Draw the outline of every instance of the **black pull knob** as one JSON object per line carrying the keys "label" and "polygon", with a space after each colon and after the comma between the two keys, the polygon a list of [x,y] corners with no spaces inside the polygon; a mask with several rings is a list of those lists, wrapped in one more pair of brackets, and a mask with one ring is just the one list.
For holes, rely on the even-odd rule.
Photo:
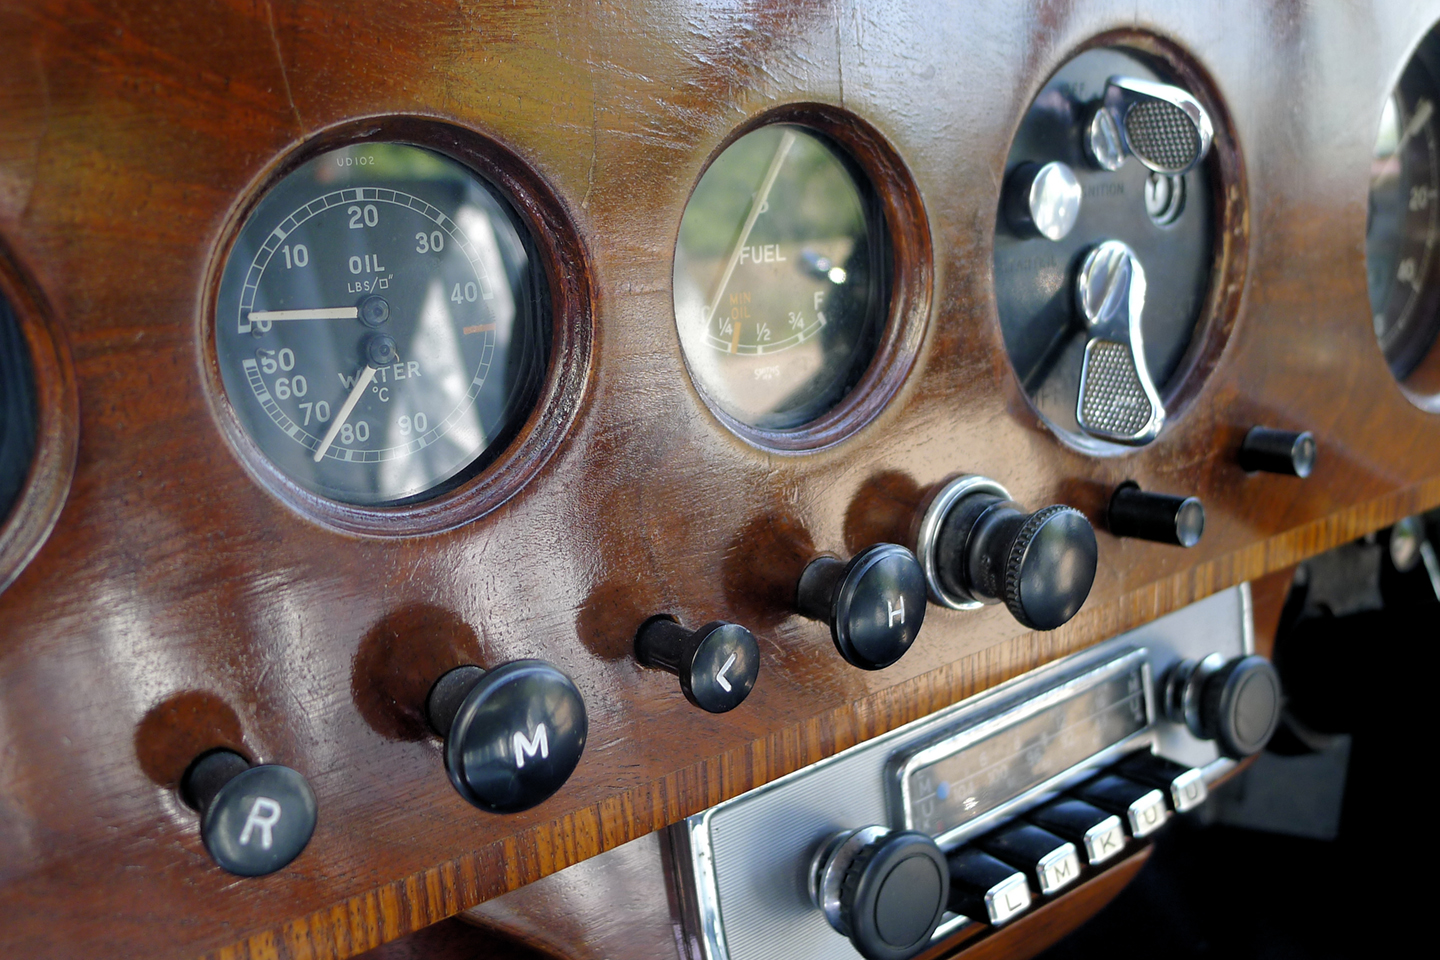
{"label": "black pull knob", "polygon": [[1110,532],[1118,537],[1130,537],[1190,548],[1198,543],[1204,531],[1205,517],[1203,505],[1197,498],[1173,496],[1143,491],[1134,483],[1126,483],[1117,488],[1109,504],[1107,522]]}
{"label": "black pull knob", "polygon": [[951,608],[964,609],[1003,601],[1019,622],[1034,629],[1051,630],[1065,623],[1080,610],[1092,586],[1098,563],[1098,547],[1093,528],[1082,512],[1056,504],[1028,514],[1001,486],[982,477],[966,476],[947,484],[932,500],[922,520],[918,542],[932,596]]}
{"label": "black pull knob", "polygon": [[445,768],[456,791],[470,804],[492,813],[515,813],[538,805],[559,790],[577,766],[585,745],[588,727],[584,701],[571,679],[544,661],[527,659],[509,662],[488,672],[476,666],[461,666],[441,676],[427,697],[427,713],[433,730],[444,738]]}
{"label": "black pull knob", "polygon": [[1304,478],[1311,474],[1317,454],[1317,447],[1313,435],[1307,431],[1297,432],[1278,430],[1258,426],[1252,428],[1243,440],[1238,459],[1240,466],[1247,472],[1261,471]]}
{"label": "black pull knob", "polygon": [[228,750],[217,750],[199,757],[182,777],[181,792],[186,802],[200,811],[203,844],[217,864],[230,873],[248,877],[273,873],[293,861],[309,843],[317,822],[316,799],[305,778],[292,768],[270,764],[251,766],[243,756]]}
{"label": "black pull knob", "polygon": [[876,670],[892,665],[910,648],[919,633],[925,615],[926,593],[924,573],[913,553],[895,544],[878,544],[864,549],[847,563],[829,556],[813,560],[803,571],[797,590],[797,608],[803,616],[829,624],[834,644],[846,661],[861,669]]}
{"label": "black pull knob", "polygon": [[944,854],[928,835],[912,831],[897,832],[874,826],[834,834],[818,850],[811,874],[811,897],[834,929],[848,937],[857,951],[868,960],[906,960],[925,950],[944,913],[950,893],[949,871]]}
{"label": "black pull knob", "polygon": [[682,690],[691,703],[711,713],[724,713],[740,705],[752,690],[758,676],[759,650],[755,637],[745,628],[736,624],[719,621],[709,623],[694,631],[688,630],[666,614],[647,619],[636,634],[636,656],[642,665],[663,669],[679,677]]}
{"label": "black pull knob", "polygon": [[1217,653],[1203,659],[1182,661],[1170,669],[1164,681],[1164,713],[1171,721],[1185,724],[1196,737],[1215,741],[1225,756],[1238,759],[1258,753],[1268,742],[1278,726],[1282,704],[1282,690],[1278,673],[1268,659],[1253,655],[1226,660]]}

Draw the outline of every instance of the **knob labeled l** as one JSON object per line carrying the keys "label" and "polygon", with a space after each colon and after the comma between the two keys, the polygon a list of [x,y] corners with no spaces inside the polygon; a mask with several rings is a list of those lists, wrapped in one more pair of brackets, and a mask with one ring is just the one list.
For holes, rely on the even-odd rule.
{"label": "knob labeled l", "polygon": [[646,620],[636,634],[636,656],[642,665],[663,669],[678,676],[685,696],[693,704],[711,713],[722,713],[737,707],[748,696],[758,678],[759,652],[757,641],[750,631],[737,624],[715,621],[693,631],[684,628],[669,616],[661,615]]}

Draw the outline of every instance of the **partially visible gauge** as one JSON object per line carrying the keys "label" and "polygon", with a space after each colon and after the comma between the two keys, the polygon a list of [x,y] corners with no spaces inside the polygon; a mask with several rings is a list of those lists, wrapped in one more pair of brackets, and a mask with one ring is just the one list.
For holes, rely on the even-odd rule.
{"label": "partially visible gauge", "polygon": [[674,261],[674,306],[682,349],[697,387],[718,409],[743,426],[765,430],[787,430],[803,426],[836,407],[855,386],[875,356],[888,310],[889,247],[883,212],[867,178],[839,148],[821,135],[795,125],[774,123],[740,137],[717,157],[700,179],[683,215]]}
{"label": "partially visible gauge", "polygon": [[27,343],[9,304],[0,296],[0,525],[9,516],[29,472],[35,450],[37,423],[35,388]]}
{"label": "partially visible gauge", "polygon": [[400,504],[434,496],[472,475],[507,445],[537,397],[547,363],[548,299],[523,226],[505,199],[490,184],[454,159],[415,145],[369,142],[323,153],[288,174],[258,203],[241,230],[223,271],[216,313],[216,351],[225,390],[247,434],[278,469],[301,487],[333,500],[364,505]]}
{"label": "partially visible gauge", "polygon": [[1366,245],[1368,283],[1375,333],[1394,377],[1404,381],[1416,371],[1440,333],[1440,220],[1440,117],[1436,116],[1440,92],[1440,34],[1433,33],[1423,41],[1384,105],[1372,161]]}

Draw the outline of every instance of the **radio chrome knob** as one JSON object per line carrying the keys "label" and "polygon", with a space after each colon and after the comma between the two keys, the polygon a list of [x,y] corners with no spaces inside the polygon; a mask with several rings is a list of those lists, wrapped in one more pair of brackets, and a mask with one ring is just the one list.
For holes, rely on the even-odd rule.
{"label": "radio chrome knob", "polygon": [[444,761],[452,785],[468,803],[492,813],[515,813],[538,805],[559,790],[577,766],[586,741],[588,726],[583,698],[571,680],[552,665],[538,660],[517,660],[488,671],[476,666],[461,666],[441,676],[427,697],[426,710],[432,729],[444,739]]}
{"label": "radio chrome knob", "polygon": [[1093,528],[1084,515],[1070,506],[1052,505],[1029,514],[998,484],[983,477],[965,476],[945,485],[931,502],[921,522],[918,547],[932,597],[944,605],[961,610],[1002,601],[1020,623],[1037,630],[1053,630],[1071,619],[1081,608],[1093,584],[1098,562],[1098,547]]}
{"label": "radio chrome knob", "polygon": [[1258,753],[1269,741],[1278,726],[1282,704],[1282,689],[1278,673],[1268,659],[1254,655],[1225,660],[1218,652],[1199,660],[1185,660],[1173,666],[1166,675],[1164,683],[1164,711],[1167,719],[1184,725],[1199,739],[1215,740],[1224,756],[1239,759]]}
{"label": "radio chrome knob", "polygon": [[833,834],[818,850],[811,871],[811,897],[834,929],[848,937],[857,951],[868,960],[906,960],[925,950],[944,913],[950,893],[949,868],[944,854],[928,835],[912,831],[895,832],[877,825]]}

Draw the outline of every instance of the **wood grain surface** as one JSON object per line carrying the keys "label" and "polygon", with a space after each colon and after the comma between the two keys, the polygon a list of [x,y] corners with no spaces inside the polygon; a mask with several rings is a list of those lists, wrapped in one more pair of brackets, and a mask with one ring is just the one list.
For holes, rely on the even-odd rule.
{"label": "wood grain surface", "polygon": [[[21,510],[65,501],[52,530],[0,599],[0,954],[31,957],[343,958],[400,937],[1224,587],[1264,575],[1440,502],[1440,425],[1393,382],[1373,336],[1363,255],[1370,153],[1386,92],[1440,3],[1108,0],[727,3],[194,0],[0,0],[0,237],[5,291],[32,329],[52,329],[57,456]],[[551,195],[558,229],[573,229],[579,322],[591,324],[584,364],[558,371],[531,429],[557,431],[529,480],[414,537],[348,533],[265,484],[230,437],[209,376],[213,279],[238,217],[296,152],[365,118],[427,118],[467,130],[490,159]],[[1159,441],[1124,456],[1089,457],[1056,438],[1031,409],[1004,354],[992,287],[992,236],[1008,142],[1031,98],[1068,56],[1101,34],[1181,51],[1228,118],[1239,260],[1209,301],[1235,311]],[[670,290],[672,256],[684,203],[709,159],[755,117],[803,104],[878,136],[924,210],[929,260],[911,280],[917,342],[890,399],[821,450],[786,453],[739,438],[707,410],[681,363]],[[949,476],[988,474],[1030,506],[1070,502],[1100,527],[1109,493],[1121,481],[1204,499],[1206,538],[1191,551],[1099,534],[1101,566],[1086,609],[1055,633],[1027,633],[999,606],[969,613],[930,607],[920,641],[895,667],[867,674],[841,662],[824,626],[795,616],[788,591],[805,559],[907,536],[916,505]],[[416,688],[457,658],[488,666],[533,655],[573,676],[590,711],[590,744],[567,787],[531,812],[501,818],[469,808],[447,783],[437,743],[417,725]],[[319,827],[302,857],[270,877],[239,880],[214,866],[174,785],[188,757],[216,745],[301,771],[319,798]],[[636,625],[660,611],[697,625],[719,617],[748,625],[762,643],[760,683],[742,708],[718,717],[691,708],[671,675],[638,667],[629,653]],[[1314,431],[1321,453],[1309,480],[1242,473],[1234,452],[1255,423]]]}

